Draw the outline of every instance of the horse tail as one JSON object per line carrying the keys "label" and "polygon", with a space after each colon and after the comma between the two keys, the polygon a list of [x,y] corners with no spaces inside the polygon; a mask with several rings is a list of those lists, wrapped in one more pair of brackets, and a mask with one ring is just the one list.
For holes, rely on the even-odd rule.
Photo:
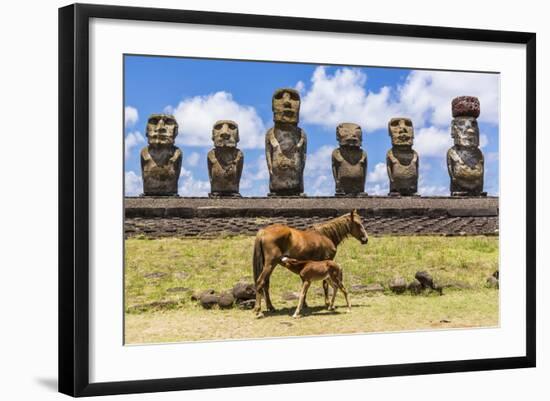
{"label": "horse tail", "polygon": [[259,277],[263,269],[264,265],[264,256],[262,242],[262,231],[260,230],[257,235],[255,241],[253,257],[253,268],[254,284],[256,285]]}

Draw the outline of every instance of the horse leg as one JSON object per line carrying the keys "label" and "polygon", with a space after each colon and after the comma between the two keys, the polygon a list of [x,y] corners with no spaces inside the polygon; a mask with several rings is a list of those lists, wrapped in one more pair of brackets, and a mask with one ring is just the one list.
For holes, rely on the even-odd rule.
{"label": "horse leg", "polygon": [[266,307],[268,311],[275,311],[275,309],[271,301],[269,291],[270,282],[270,278],[268,277],[265,283],[264,290],[264,294],[266,302]]}
{"label": "horse leg", "polygon": [[[266,269],[264,265],[264,268],[260,274],[256,283],[256,301],[254,311],[258,317],[262,317],[264,315],[261,311],[261,303],[262,295],[266,293],[265,291],[266,281],[267,283],[272,272],[272,269]],[[266,298],[266,305],[267,303],[267,296]]]}
{"label": "horse leg", "polygon": [[324,279],[322,283],[323,287],[325,302],[325,306],[328,307],[329,305],[329,295],[328,290],[329,286],[328,281],[327,279]]}
{"label": "horse leg", "polygon": [[295,312],[293,316],[293,318],[299,318],[300,316],[300,312],[303,306],[305,299],[306,294],[311,282],[307,281],[303,281],[303,285],[301,291],[298,305]]}
{"label": "horse leg", "polygon": [[276,264],[269,260],[265,260],[264,267],[257,281],[256,286],[256,306],[254,309],[258,316],[259,317],[263,316],[261,312],[261,302],[262,294],[264,295],[266,302],[266,306],[269,311],[273,311],[274,309],[270,299],[269,292],[269,285],[270,277]]}

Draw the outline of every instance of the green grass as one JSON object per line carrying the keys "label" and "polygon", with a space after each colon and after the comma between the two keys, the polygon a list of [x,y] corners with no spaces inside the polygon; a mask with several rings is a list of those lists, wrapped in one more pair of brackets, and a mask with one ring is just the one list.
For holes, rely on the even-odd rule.
{"label": "green grass", "polygon": [[[433,294],[416,296],[395,295],[388,291],[378,296],[351,293],[352,313],[331,313],[321,308],[324,299],[315,293],[321,283],[313,284],[308,298],[311,308],[303,319],[295,320],[290,318],[297,301],[282,301],[282,294],[300,290],[300,281],[298,277],[280,266],[275,269],[271,281],[272,301],[279,311],[260,320],[254,319],[251,311],[233,310],[205,310],[190,299],[193,292],[212,288],[219,292],[229,290],[240,278],[252,282],[251,258],[254,238],[242,236],[210,239],[126,239],[125,297],[126,305],[126,343],[181,341],[204,339],[235,338],[424,329],[439,327],[468,327],[493,326],[498,324],[498,292],[485,286],[486,278],[498,269],[498,237],[373,237],[365,247],[350,238],[339,247],[336,261],[344,268],[344,282],[348,289],[355,284],[382,283],[385,287],[391,279],[401,276],[410,282],[417,270],[427,270],[439,284],[459,284],[462,290],[446,289],[442,297]],[[343,312],[344,298],[338,294],[336,304]]]}

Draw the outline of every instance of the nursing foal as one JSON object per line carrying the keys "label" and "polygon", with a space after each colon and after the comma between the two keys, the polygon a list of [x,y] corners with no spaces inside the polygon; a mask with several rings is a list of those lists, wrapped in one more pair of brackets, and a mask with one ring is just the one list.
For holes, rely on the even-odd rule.
{"label": "nursing foal", "polygon": [[299,317],[308,289],[313,281],[327,280],[329,284],[333,287],[333,295],[327,310],[335,310],[334,304],[336,295],[338,289],[343,292],[347,305],[348,311],[351,311],[351,305],[349,300],[347,291],[343,285],[343,275],[342,270],[338,264],[331,260],[317,261],[302,261],[284,256],[281,259],[281,264],[293,272],[299,275],[303,283],[297,308],[293,316],[295,318]]}

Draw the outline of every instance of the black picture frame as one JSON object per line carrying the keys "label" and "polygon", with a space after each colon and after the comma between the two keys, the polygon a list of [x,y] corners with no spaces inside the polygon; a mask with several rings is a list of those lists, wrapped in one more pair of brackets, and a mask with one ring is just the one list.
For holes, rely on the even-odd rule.
{"label": "black picture frame", "polygon": [[[72,396],[87,396],[227,387],[336,380],[534,367],[536,363],[536,252],[536,181],[535,177],[536,111],[536,33],[486,30],[318,19],[179,10],[79,4],[59,8],[59,280],[59,391]],[[91,18],[150,21],[327,32],[510,43],[523,44],[526,48],[526,143],[527,147],[526,240],[526,354],[518,357],[388,365],[255,373],[114,382],[90,383],[89,378],[89,191],[88,104],[89,88],[89,22]]]}

